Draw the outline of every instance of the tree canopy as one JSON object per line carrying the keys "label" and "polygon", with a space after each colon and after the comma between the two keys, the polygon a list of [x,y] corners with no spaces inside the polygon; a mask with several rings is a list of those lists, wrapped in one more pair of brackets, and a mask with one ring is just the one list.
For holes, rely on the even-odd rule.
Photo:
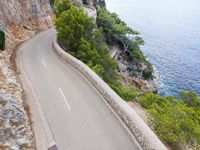
{"label": "tree canopy", "polygon": [[182,149],[187,146],[193,149],[200,149],[200,100],[194,92],[184,91],[183,91],[178,94],[181,94],[179,98],[171,96],[172,97],[163,97],[158,95],[152,94],[148,94],[140,98],[140,103],[141,103],[143,107],[147,108],[148,111],[150,115],[149,120],[150,125],[152,126],[155,131],[161,138],[163,140],[173,147],[175,149]]}

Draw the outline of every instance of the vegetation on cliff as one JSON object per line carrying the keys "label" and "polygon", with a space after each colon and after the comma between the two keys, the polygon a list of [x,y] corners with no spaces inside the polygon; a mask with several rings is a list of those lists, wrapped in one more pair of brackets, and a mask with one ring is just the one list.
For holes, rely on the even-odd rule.
{"label": "vegetation on cliff", "polygon": [[4,32],[0,30],[0,50],[4,50],[5,48],[5,33]]}
{"label": "vegetation on cliff", "polygon": [[173,149],[185,149],[187,146],[193,149],[200,149],[200,98],[193,92],[185,91],[183,91],[179,93],[179,98],[171,96],[169,97],[163,97],[158,95],[152,94],[148,94],[140,98],[140,102],[143,107],[147,109],[150,115],[148,120],[150,125],[154,130],[161,138],[164,141],[168,144],[172,146]]}
{"label": "vegetation on cliff", "polygon": [[94,5],[97,9],[97,7],[103,8],[107,7],[106,6],[105,0],[93,0]]}
{"label": "vegetation on cliff", "polygon": [[52,8],[54,5],[54,0],[49,0],[49,2]]}
{"label": "vegetation on cliff", "polygon": [[[164,97],[151,93],[152,94],[147,94],[139,98],[142,106],[148,110],[149,117],[148,120],[150,125],[161,139],[171,146],[174,149],[184,149],[187,147],[194,149],[200,149],[200,102],[200,98],[193,92],[187,91],[183,91],[179,93],[179,98],[173,96],[169,97]],[[100,29],[101,27],[106,38],[106,42],[110,45],[114,45],[118,44],[122,49],[123,57],[131,64],[129,68],[134,73],[139,71],[131,68],[131,66],[134,62],[139,63],[140,61],[145,62],[147,67],[141,71],[144,79],[152,78],[152,74],[153,70],[151,65],[145,58],[142,53],[139,46],[145,42],[138,36],[139,34],[138,32],[133,30],[127,26],[125,22],[121,21],[119,17],[115,13],[111,13],[103,8],[98,10],[97,24]]]}
{"label": "vegetation on cliff", "polygon": [[96,25],[92,18],[88,17],[83,11],[83,10],[77,7],[73,4],[71,4],[66,0],[56,3],[55,8],[56,19],[55,22],[56,28],[58,32],[58,40],[61,47],[74,56],[82,61],[90,67],[94,71],[118,93],[123,99],[128,100],[133,100],[137,94],[133,88],[129,88],[125,87],[121,84],[119,75],[118,74],[118,66],[117,62],[113,59],[111,57],[108,53],[109,50],[107,46],[104,41],[104,37],[101,30]]}
{"label": "vegetation on cliff", "polygon": [[92,1],[94,5],[96,8],[99,7],[104,8],[106,6],[105,1],[105,0],[82,0],[83,4],[86,5],[90,5],[90,2]]}
{"label": "vegetation on cliff", "polygon": [[145,58],[139,46],[144,44],[143,38],[139,37],[139,32],[136,31],[127,26],[126,23],[121,20],[116,13],[111,13],[104,8],[99,8],[98,11],[97,24],[99,28],[102,28],[103,32],[105,35],[107,44],[112,45],[118,45],[121,49],[121,54],[124,59],[128,62],[128,69],[130,73],[134,76],[141,77],[136,75],[136,73],[141,72],[141,76],[145,79],[148,79],[153,78],[153,69],[151,65]]}

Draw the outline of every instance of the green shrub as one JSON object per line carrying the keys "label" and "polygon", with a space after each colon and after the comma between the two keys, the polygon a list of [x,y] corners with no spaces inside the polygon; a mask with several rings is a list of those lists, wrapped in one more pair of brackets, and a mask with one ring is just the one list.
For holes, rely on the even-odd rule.
{"label": "green shrub", "polygon": [[83,0],[83,4],[88,5],[88,1],[87,0]]}
{"label": "green shrub", "polygon": [[143,75],[144,79],[148,79],[152,77],[152,70],[148,68],[144,69],[142,73],[143,73]]}
{"label": "green shrub", "polygon": [[143,53],[139,50],[133,50],[132,53],[135,58],[139,60],[143,59],[144,58]]}
{"label": "green shrub", "polygon": [[194,107],[200,107],[200,100],[196,93],[195,92],[187,91],[183,91],[179,92],[180,97],[183,101],[185,103],[189,106]]}
{"label": "green shrub", "polygon": [[56,0],[55,2],[54,0],[54,5],[56,5],[52,8],[54,8],[54,12],[57,18],[58,17],[62,14],[61,13],[68,10],[70,6],[70,4],[69,0],[65,0],[59,1],[61,0]]}
{"label": "green shrub", "polygon": [[137,93],[135,89],[136,88],[130,87],[126,87],[124,86],[120,83],[116,83],[114,84],[110,84],[110,86],[120,97],[126,101],[134,101],[137,95]]}
{"label": "green shrub", "polygon": [[98,8],[98,7],[105,8],[106,6],[105,0],[93,0],[95,7]]}
{"label": "green shrub", "polygon": [[0,50],[4,50],[5,48],[5,33],[4,32],[0,30]]}
{"label": "green shrub", "polygon": [[[199,103],[200,100],[194,94],[194,92],[190,92],[186,91],[188,92],[181,92],[180,95],[181,98],[171,97],[164,97],[157,95],[151,93],[140,97],[140,102],[143,107],[147,108],[148,111],[151,116],[150,118],[149,116],[149,124],[160,137],[163,140],[167,143],[172,146],[172,148],[176,150],[181,149],[182,149],[185,144],[186,147],[186,145],[193,149],[199,149],[200,147],[200,112]],[[188,105],[188,103],[192,99],[196,98],[195,102],[198,101],[195,106],[193,102],[192,104],[194,105]]]}
{"label": "green shrub", "polygon": [[54,5],[54,0],[49,0],[49,2],[52,8]]}

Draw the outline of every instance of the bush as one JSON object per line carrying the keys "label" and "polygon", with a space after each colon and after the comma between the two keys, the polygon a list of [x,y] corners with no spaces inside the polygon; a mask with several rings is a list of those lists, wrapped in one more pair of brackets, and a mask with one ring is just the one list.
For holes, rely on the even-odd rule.
{"label": "bush", "polygon": [[96,8],[101,7],[101,8],[105,8],[106,6],[105,0],[95,0],[93,1]]}
{"label": "bush", "polygon": [[134,101],[137,96],[137,92],[136,92],[135,88],[131,87],[125,87],[120,83],[116,83],[114,84],[110,84],[110,87],[115,91],[116,91],[117,94],[123,99],[127,101]]}
{"label": "bush", "polygon": [[0,50],[4,50],[5,48],[5,33],[4,32],[0,30]]}
{"label": "bush", "polygon": [[183,91],[179,92],[180,97],[184,103],[185,103],[189,106],[194,107],[198,107],[199,109],[200,105],[200,100],[196,93],[195,92],[187,91]]}
{"label": "bush", "polygon": [[152,70],[149,68],[147,68],[143,70],[143,75],[144,79],[148,79],[152,77]]}
{"label": "bush", "polygon": [[[140,98],[140,102],[143,107],[147,108],[148,111],[151,116],[150,118],[149,116],[149,123],[151,126],[160,137],[163,140],[167,143],[172,146],[172,148],[176,150],[178,149],[182,149],[186,145],[193,149],[199,149],[200,147],[200,112],[199,105],[200,99],[195,96],[194,96],[194,92],[190,92],[186,91],[188,92],[180,92],[180,98],[172,97],[164,97],[157,95],[151,93],[143,96]],[[194,105],[189,105],[188,104],[192,98],[194,101],[194,97],[196,100],[195,101],[197,105],[192,104]]]}
{"label": "bush", "polygon": [[61,0],[58,0],[54,1],[54,6],[55,4],[54,8],[54,12],[57,18],[58,17],[62,14],[61,13],[68,10],[70,6],[70,4],[69,0],[65,0],[59,1]]}
{"label": "bush", "polygon": [[49,0],[49,2],[52,8],[54,5],[54,0]]}
{"label": "bush", "polygon": [[88,5],[88,1],[87,0],[83,0],[83,4]]}

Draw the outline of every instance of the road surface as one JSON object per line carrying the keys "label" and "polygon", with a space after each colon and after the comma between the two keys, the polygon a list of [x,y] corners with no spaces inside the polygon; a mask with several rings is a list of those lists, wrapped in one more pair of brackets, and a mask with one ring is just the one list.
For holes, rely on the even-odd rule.
{"label": "road surface", "polygon": [[55,29],[50,29],[37,35],[33,38],[23,44],[20,49],[21,53],[20,60],[24,71],[37,95],[46,119],[56,144],[58,150],[134,150],[138,149],[137,144],[134,139],[124,126],[109,108],[103,99],[94,87],[90,85],[88,81],[70,65],[65,62],[56,55],[52,48],[52,41],[56,34]]}

